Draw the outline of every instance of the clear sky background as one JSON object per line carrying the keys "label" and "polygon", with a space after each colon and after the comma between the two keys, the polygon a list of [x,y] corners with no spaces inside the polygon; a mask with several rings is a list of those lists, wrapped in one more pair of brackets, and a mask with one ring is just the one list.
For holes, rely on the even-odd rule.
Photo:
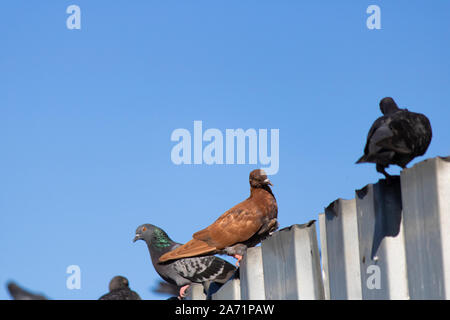
{"label": "clear sky background", "polygon": [[[280,129],[279,173],[271,177],[279,207],[280,227],[314,220],[330,202],[338,198],[353,198],[355,190],[382,177],[371,164],[354,165],[362,153],[370,125],[380,114],[378,103],[385,96],[394,96],[399,106],[428,115],[433,127],[433,140],[425,156],[416,159],[410,165],[429,157],[450,154],[450,2],[446,0],[424,1],[348,1],[126,1],[2,1],[0,14],[0,299],[10,299],[4,286],[9,279],[54,299],[96,299],[106,292],[110,278],[119,274],[127,277],[132,288],[145,299],[160,299],[165,297],[151,293],[159,278],[153,268],[144,242],[132,243],[136,227],[143,223],[151,223],[164,228],[175,241],[187,242],[192,234],[213,222],[218,216],[249,195],[248,173],[259,165],[174,165],[170,156],[174,143],[169,139],[174,129],[185,128],[193,133],[193,120],[202,120],[204,129]],[[381,31],[366,28],[367,7],[373,3],[381,7]],[[81,7],[81,30],[68,30],[66,9],[71,3]],[[81,267],[81,290],[68,290],[66,268],[75,264]],[[390,168],[389,172],[398,174],[399,168]]]}

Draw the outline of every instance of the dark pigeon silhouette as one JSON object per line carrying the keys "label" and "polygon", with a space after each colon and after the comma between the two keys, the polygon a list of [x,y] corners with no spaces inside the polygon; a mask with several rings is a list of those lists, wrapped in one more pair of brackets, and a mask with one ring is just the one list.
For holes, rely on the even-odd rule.
{"label": "dark pigeon silhouette", "polygon": [[202,283],[206,289],[212,281],[224,283],[233,275],[236,269],[233,265],[222,259],[212,255],[192,258],[179,259],[165,263],[160,263],[159,258],[164,254],[182,245],[173,241],[163,229],[150,224],[143,224],[137,228],[135,237],[133,241],[144,240],[148,247],[152,263],[156,271],[164,280],[173,285],[181,287],[179,295],[180,300],[185,296],[185,292],[189,285],[193,283]]}
{"label": "dark pigeon silhouette", "polygon": [[277,207],[277,203],[270,187],[271,183],[263,169],[252,170],[249,177],[250,187],[250,197],[227,211],[223,214],[212,224],[206,228],[195,233],[192,240],[170,252],[163,255],[160,259],[161,262],[188,257],[199,256],[207,254],[227,254],[238,259],[238,264],[248,247],[252,247],[256,245],[278,228],[277,215],[278,211]]}
{"label": "dark pigeon silhouette", "polygon": [[174,296],[178,295],[179,291],[182,288],[164,281],[158,281],[158,283],[156,287],[152,289],[152,292],[155,293],[163,295],[167,295]]}
{"label": "dark pigeon silhouette", "polygon": [[388,180],[391,176],[384,170],[391,164],[395,164],[403,168],[416,157],[425,154],[432,138],[432,131],[429,119],[423,114],[411,112],[406,109],[400,109],[392,98],[387,97],[380,100],[380,108],[383,115],[374,122],[368,133],[364,154],[356,163],[363,163],[367,162],[376,164],[376,170],[384,175]]}
{"label": "dark pigeon silhouette", "polygon": [[44,296],[45,295],[32,293],[22,288],[12,281],[11,281],[7,283],[7,288],[9,293],[14,300],[49,300]]}
{"label": "dark pigeon silhouette", "polygon": [[129,288],[129,283],[126,277],[120,276],[116,276],[109,282],[109,290],[110,292],[106,294],[99,298],[99,300],[141,300],[140,296]]}

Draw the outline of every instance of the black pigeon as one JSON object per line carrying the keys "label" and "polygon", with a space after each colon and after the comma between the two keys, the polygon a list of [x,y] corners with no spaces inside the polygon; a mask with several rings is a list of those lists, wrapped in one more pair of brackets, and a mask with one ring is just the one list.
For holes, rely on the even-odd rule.
{"label": "black pigeon", "polygon": [[12,282],[8,282],[7,287],[9,293],[14,300],[46,300],[48,299],[44,296],[39,294],[35,294],[28,291],[20,287],[15,283],[11,281]]}
{"label": "black pigeon", "polygon": [[158,281],[157,287],[153,288],[152,291],[154,293],[158,293],[156,294],[175,296],[173,295],[178,295],[180,289],[181,288],[177,286],[164,281]]}
{"label": "black pigeon", "polygon": [[109,282],[109,290],[110,292],[106,294],[99,298],[99,300],[141,300],[140,296],[129,288],[129,283],[126,277],[120,276],[116,276]]}
{"label": "black pigeon", "polygon": [[189,285],[193,283],[202,283],[206,288],[213,281],[220,283],[225,283],[234,273],[236,269],[232,264],[218,257],[211,255],[173,260],[168,262],[159,262],[159,258],[164,254],[182,245],[171,240],[165,231],[151,224],[143,224],[137,228],[135,237],[133,241],[144,240],[147,244],[149,250],[152,263],[156,271],[164,280],[173,285],[181,287],[179,298],[183,298],[186,290]]}
{"label": "black pigeon", "polygon": [[377,119],[373,124],[368,133],[364,154],[356,163],[362,163],[367,162],[372,163],[376,163],[376,170],[384,175],[387,179],[391,176],[384,170],[391,164],[395,164],[403,168],[416,157],[423,155],[426,151],[432,139],[432,131],[429,119],[423,114],[411,112],[406,109],[399,109],[393,98],[387,97],[381,100],[379,105],[383,116]]}

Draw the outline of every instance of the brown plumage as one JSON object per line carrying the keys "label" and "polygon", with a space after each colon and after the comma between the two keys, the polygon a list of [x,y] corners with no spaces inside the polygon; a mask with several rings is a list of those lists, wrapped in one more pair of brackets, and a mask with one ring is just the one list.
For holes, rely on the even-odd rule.
{"label": "brown plumage", "polygon": [[202,230],[194,233],[192,240],[174,250],[167,253],[160,257],[160,262],[189,257],[211,254],[226,254],[234,256],[242,256],[246,248],[255,246],[272,232],[278,228],[277,215],[278,212],[276,200],[269,185],[272,185],[264,171],[260,169],[251,171],[249,179],[251,188],[250,193],[250,197],[227,211],[218,218],[213,224]]}

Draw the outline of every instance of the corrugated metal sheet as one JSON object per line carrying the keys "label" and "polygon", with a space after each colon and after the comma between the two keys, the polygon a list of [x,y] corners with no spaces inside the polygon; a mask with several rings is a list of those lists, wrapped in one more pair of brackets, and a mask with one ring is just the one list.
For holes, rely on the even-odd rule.
{"label": "corrugated metal sheet", "polygon": [[356,190],[356,205],[357,213],[361,283],[363,299],[408,299],[407,275],[402,218],[402,205],[400,187],[400,179],[393,179],[388,184],[385,180],[381,180],[376,184],[370,184],[360,190]]}
{"label": "corrugated metal sheet", "polygon": [[187,292],[186,300],[205,300],[206,298],[206,296],[204,292],[204,288],[203,285],[199,284],[192,284],[189,288]]}
{"label": "corrugated metal sheet", "polygon": [[450,158],[432,158],[419,163],[408,169],[403,170],[401,174],[401,185],[404,215],[405,235],[409,290],[411,299],[450,299]]}
{"label": "corrugated metal sheet", "polygon": [[264,282],[266,293],[266,299],[290,299],[294,300],[299,299],[324,299],[324,293],[322,281],[319,256],[315,226],[315,222],[311,222],[303,225],[294,225],[288,228],[283,229],[275,233],[269,238],[262,242],[262,252],[264,272]]}
{"label": "corrugated metal sheet", "polygon": [[330,295],[329,272],[328,263],[327,242],[326,219],[325,214],[322,212],[319,216],[319,225],[320,243],[321,249],[320,253],[322,270],[322,276],[324,291],[324,295],[326,300],[330,300]]}
{"label": "corrugated metal sheet", "polygon": [[225,283],[217,292],[212,295],[212,300],[241,300],[240,280],[238,279],[232,279]]}
{"label": "corrugated metal sheet", "polygon": [[241,294],[241,300],[265,300],[264,277],[261,246],[257,247],[249,248],[243,258],[240,265]]}
{"label": "corrugated metal sheet", "polygon": [[359,253],[358,232],[356,208],[355,199],[350,200],[338,199],[330,204],[325,210],[324,230],[321,231],[326,234],[326,249],[328,272],[327,272],[330,295],[330,299],[361,299],[362,295],[361,290],[361,282],[359,262]]}
{"label": "corrugated metal sheet", "polygon": [[437,158],[426,160],[402,171],[400,178],[395,178],[387,183],[384,179],[356,191],[355,199],[347,200],[339,199],[331,203],[319,217],[322,267],[320,263],[315,224],[294,225],[276,232],[258,247],[249,249],[241,264],[241,281],[235,279],[228,282],[213,295],[214,299],[330,299],[450,299],[450,158]]}

